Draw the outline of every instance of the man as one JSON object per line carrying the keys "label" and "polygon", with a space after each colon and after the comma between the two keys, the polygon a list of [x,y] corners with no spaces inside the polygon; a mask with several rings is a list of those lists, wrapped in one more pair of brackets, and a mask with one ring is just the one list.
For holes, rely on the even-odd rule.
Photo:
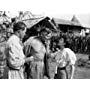
{"label": "man", "polygon": [[34,58],[34,60],[30,62],[30,66],[27,72],[29,72],[28,75],[29,73],[28,77],[29,76],[28,78],[37,79],[43,79],[44,73],[44,58],[46,51],[44,44],[43,44],[41,39],[40,38],[39,36],[38,38],[36,34],[33,34],[33,31],[32,34],[29,35],[32,36],[28,39],[27,40],[26,42],[25,40],[24,47],[24,51],[26,56],[28,57],[29,56],[33,56]]}
{"label": "man", "polygon": [[31,58],[25,58],[25,56],[23,52],[23,47],[22,40],[25,35],[26,29],[26,25],[22,22],[18,22],[14,24],[13,28],[14,34],[8,39],[7,44],[8,48],[7,49],[8,52],[6,53],[8,57],[7,56],[8,60],[8,65],[9,69],[8,76],[9,79],[24,79],[24,76],[23,69],[24,71],[23,67],[25,62],[30,62],[28,61],[32,60],[32,56]]}
{"label": "man", "polygon": [[28,70],[30,78],[29,76],[29,78],[38,79],[43,79],[45,74],[47,76],[48,76],[47,73],[48,73],[47,68],[47,63],[46,59],[47,61],[47,56],[46,52],[49,52],[46,50],[50,48],[48,47],[49,41],[46,39],[48,39],[52,36],[51,35],[49,32],[51,31],[47,31],[46,28],[44,28],[40,30],[39,33],[39,35],[37,31],[33,32],[34,31],[30,32],[30,37],[26,42],[25,40],[24,46],[25,44],[25,49],[24,49],[26,57],[27,56],[33,56],[35,58],[34,61],[30,62],[30,70]]}
{"label": "man", "polygon": [[[60,46],[60,50],[54,54],[55,58],[57,61],[57,78],[62,79],[72,79],[73,78],[74,70],[74,68],[75,70],[74,65],[76,61],[76,56],[72,50],[68,48],[65,48],[64,45],[65,45],[64,40],[62,37],[59,41],[59,44],[58,45]],[[69,71],[70,71],[70,72],[69,73]]]}

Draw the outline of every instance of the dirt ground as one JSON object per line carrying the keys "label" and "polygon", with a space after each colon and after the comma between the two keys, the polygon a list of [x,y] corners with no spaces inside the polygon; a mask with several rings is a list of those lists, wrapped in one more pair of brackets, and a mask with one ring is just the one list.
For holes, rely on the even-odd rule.
{"label": "dirt ground", "polygon": [[77,67],[75,71],[74,78],[75,79],[90,79],[90,69],[85,68],[81,68]]}
{"label": "dirt ground", "polygon": [[[90,79],[90,69],[86,68],[84,68],[76,67],[74,75],[74,79]],[[55,62],[51,63],[50,67],[51,65],[50,69],[50,73],[52,78],[54,77],[55,72],[55,68],[56,64],[54,63]],[[78,54],[76,55],[78,60],[80,58],[87,59],[88,59],[88,55],[82,54]],[[47,79],[47,77],[43,78],[46,79]]]}
{"label": "dirt ground", "polygon": [[[74,75],[74,78],[72,79],[90,79],[90,69],[86,68],[84,68],[76,67]],[[77,60],[81,58],[87,60],[88,59],[88,55],[82,54],[76,54],[77,58]],[[50,70],[51,72],[51,76],[53,79],[54,73],[55,67],[54,69],[55,65],[55,63],[52,63],[51,66]]]}
{"label": "dirt ground", "polygon": [[[90,69],[86,68],[84,68],[76,67],[76,69],[74,75],[74,79],[90,79]],[[88,59],[88,55],[82,54],[77,54],[77,59],[82,58],[82,59],[86,59],[87,60]]]}

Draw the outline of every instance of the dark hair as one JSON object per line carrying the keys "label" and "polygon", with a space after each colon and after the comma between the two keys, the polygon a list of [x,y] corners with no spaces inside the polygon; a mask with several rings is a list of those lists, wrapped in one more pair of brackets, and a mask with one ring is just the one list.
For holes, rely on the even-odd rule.
{"label": "dark hair", "polygon": [[20,30],[20,29],[24,30],[26,26],[23,22],[18,22],[13,25],[13,30],[14,32]]}

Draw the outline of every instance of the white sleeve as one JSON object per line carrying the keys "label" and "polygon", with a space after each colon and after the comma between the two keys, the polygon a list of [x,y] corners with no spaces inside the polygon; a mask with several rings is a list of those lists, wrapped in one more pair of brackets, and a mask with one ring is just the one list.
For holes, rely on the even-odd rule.
{"label": "white sleeve", "polygon": [[11,59],[9,59],[9,61],[10,65],[14,68],[20,68],[25,62],[25,58],[24,60],[25,57],[23,53],[23,52],[22,48],[20,48],[18,43],[16,41],[16,44],[14,44],[15,42],[13,44],[13,42],[9,44],[9,54]]}
{"label": "white sleeve", "polygon": [[75,54],[73,53],[75,52],[71,52],[69,55],[69,60],[70,58],[71,64],[73,64],[74,65],[77,59]]}

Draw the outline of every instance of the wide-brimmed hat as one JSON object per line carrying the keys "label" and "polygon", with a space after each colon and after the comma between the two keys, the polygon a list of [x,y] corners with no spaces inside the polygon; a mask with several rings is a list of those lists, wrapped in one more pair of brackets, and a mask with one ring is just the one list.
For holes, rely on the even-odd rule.
{"label": "wide-brimmed hat", "polygon": [[61,38],[59,41],[58,45],[65,45],[64,38]]}

